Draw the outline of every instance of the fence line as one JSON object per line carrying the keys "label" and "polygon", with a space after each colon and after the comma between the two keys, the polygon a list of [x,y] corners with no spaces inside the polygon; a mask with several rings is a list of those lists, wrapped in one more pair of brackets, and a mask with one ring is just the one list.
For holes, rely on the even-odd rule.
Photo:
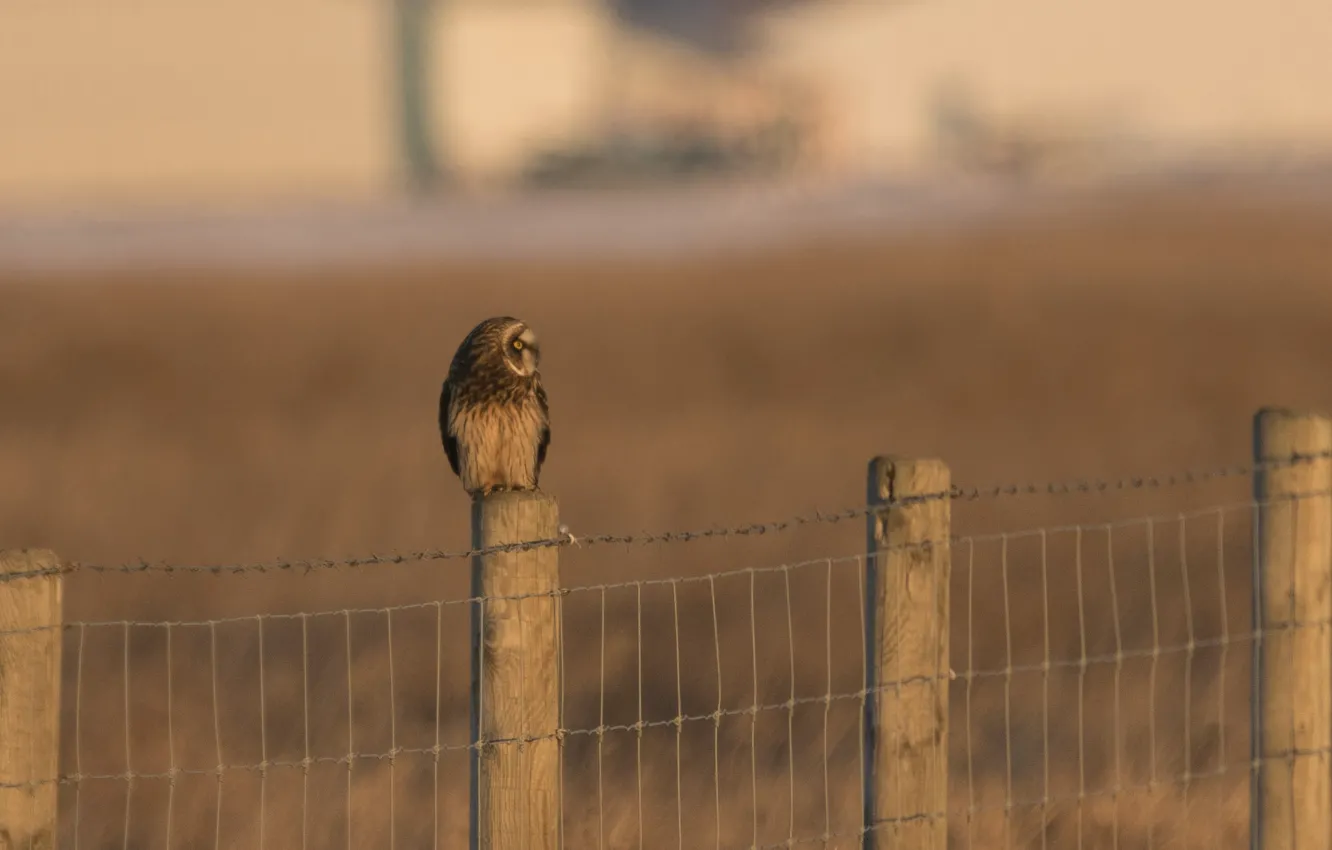
{"label": "fence line", "polygon": [[[299,572],[428,561],[470,559],[491,554],[547,548],[611,545],[650,545],[779,533],[811,525],[831,524],[864,518],[876,509],[869,507],[855,507],[765,522],[698,530],[576,536],[563,525],[558,536],[463,550],[434,549],[400,553],[370,554],[339,559],[320,558],[278,559],[261,562],[218,564],[181,564],[143,560],[116,564],[70,561],[61,563],[59,567],[17,572],[0,577],[2,583],[54,574],[68,575],[80,572],[113,573],[259,573],[289,571]],[[1309,464],[1332,457],[1332,452],[1310,452],[1260,460],[1250,463],[1108,479],[1083,478],[1046,482],[1013,483],[970,487],[950,487],[946,492],[919,494],[889,503],[901,506],[940,499],[971,502],[989,499],[1105,493],[1163,489],[1254,475],[1262,471]]]}
{"label": "fence line", "polygon": [[[118,781],[132,779],[170,779],[180,776],[214,776],[227,772],[260,772],[274,768],[304,769],[317,764],[345,766],[350,760],[387,761],[401,755],[435,756],[444,753],[462,753],[495,744],[517,744],[675,727],[684,723],[711,722],[769,712],[786,712],[793,708],[848,701],[862,701],[873,695],[894,692],[900,685],[941,681],[960,682],[967,685],[980,680],[1011,678],[1019,674],[1082,670],[1100,665],[1116,667],[1133,660],[1162,660],[1174,655],[1188,655],[1211,649],[1228,649],[1237,646],[1253,646],[1272,636],[1309,629],[1332,628],[1332,616],[1241,632],[1223,637],[1192,639],[1182,643],[1164,643],[1150,648],[1121,650],[1111,653],[1091,653],[1070,659],[989,668],[968,667],[934,675],[916,675],[883,681],[873,686],[842,692],[829,690],[825,693],[696,714],[681,714],[659,720],[642,720],[632,723],[615,723],[583,728],[561,728],[551,734],[488,738],[484,741],[419,747],[394,747],[385,751],[350,752],[336,756],[230,764],[219,762],[209,767],[174,767],[167,770],[139,772],[132,770],[97,774],[77,772],[18,782],[0,781],[0,788],[29,789],[53,784],[68,785],[86,781]],[[87,627],[162,628],[168,637],[183,625],[213,630],[219,621],[180,624],[163,622],[141,623],[124,621],[93,624],[71,624],[79,633],[76,665],[80,668]],[[393,610],[377,609],[361,613],[389,613]],[[1252,764],[1254,759],[1246,759],[1242,764]]]}
{"label": "fence line", "polygon": [[[959,493],[871,492],[865,509],[872,545],[857,554],[577,586],[518,587],[475,584],[469,594],[393,605],[212,618],[12,621],[4,602],[25,589],[60,586],[64,572],[8,560],[0,571],[32,580],[0,583],[0,652],[37,636],[65,654],[62,701],[59,661],[20,660],[55,677],[57,703],[65,706],[62,759],[42,765],[0,761],[0,832],[60,820],[61,847],[327,846],[454,847],[486,821],[467,797],[483,784],[486,758],[510,757],[510,780],[494,785],[512,798],[474,841],[508,849],[524,828],[532,847],[845,847],[859,842],[996,848],[1177,843],[1188,849],[1236,842],[1250,829],[1255,850],[1326,849],[1318,811],[1294,803],[1327,787],[1332,741],[1300,730],[1332,728],[1328,698],[1290,698],[1298,688],[1332,692],[1322,673],[1332,606],[1319,589],[1332,564],[1332,465],[1331,424],[1311,437],[1302,418],[1280,414],[1267,429],[1294,427],[1283,446],[1259,439],[1253,499],[1124,519],[963,536],[948,529],[946,503]],[[526,527],[522,508],[475,549],[478,575],[497,564],[523,575],[538,554],[554,565],[554,547],[506,544]],[[552,808],[542,813],[524,790],[541,781],[530,755],[545,745],[558,754]],[[941,651],[938,666],[891,666],[911,628]],[[519,710],[508,727],[486,726],[478,696],[490,675],[489,696]],[[542,693],[528,662],[554,648],[556,686]],[[558,610],[554,635],[532,632],[531,602]],[[0,730],[31,722],[32,707],[8,708],[0,693]],[[874,741],[942,756],[922,767],[910,751],[887,758]],[[503,649],[514,665],[469,664]],[[944,506],[908,537],[909,517]],[[519,505],[554,502],[532,494],[503,497]],[[559,705],[549,728],[529,712]],[[1253,623],[1236,619],[1253,596]],[[8,820],[22,806],[36,819]]]}
{"label": "fence line", "polygon": [[[774,574],[805,570],[829,564],[855,563],[861,565],[891,552],[942,545],[959,548],[985,543],[1002,543],[1054,535],[1102,532],[1213,517],[1223,517],[1226,513],[1252,512],[1262,507],[1332,495],[1330,488],[1211,505],[1182,511],[1163,512],[1091,523],[1065,523],[1020,529],[931,538],[911,543],[897,543],[881,546],[878,553],[859,553],[819,557],[771,565],[732,568],[699,574],[561,586],[552,590],[537,592],[464,596],[371,607],[335,607],[320,610],[239,615],[193,620],[146,620],[124,619],[79,621],[71,619],[61,623],[0,630],[0,637],[56,630],[71,631],[82,628],[139,627],[203,627],[251,622],[258,620],[292,621],[312,618],[380,614],[499,601],[515,601],[537,598],[566,597],[577,594],[702,583],[741,576]],[[7,577],[10,581],[62,574],[57,568],[42,570],[16,572]],[[492,547],[477,554],[522,551],[511,548]],[[0,574],[0,585],[7,579]]]}

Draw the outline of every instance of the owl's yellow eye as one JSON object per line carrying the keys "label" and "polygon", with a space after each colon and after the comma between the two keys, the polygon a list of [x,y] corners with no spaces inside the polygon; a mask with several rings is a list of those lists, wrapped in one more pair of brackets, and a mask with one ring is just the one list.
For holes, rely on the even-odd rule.
{"label": "owl's yellow eye", "polygon": [[516,350],[521,350],[524,346],[524,345],[521,339],[515,339],[512,344],[513,348]]}

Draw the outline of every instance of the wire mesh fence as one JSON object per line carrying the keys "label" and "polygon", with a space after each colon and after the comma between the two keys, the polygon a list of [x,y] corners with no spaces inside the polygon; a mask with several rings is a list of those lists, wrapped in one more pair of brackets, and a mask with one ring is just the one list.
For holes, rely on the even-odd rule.
{"label": "wire mesh fence", "polygon": [[[1286,629],[1327,629],[1327,620],[1269,624],[1254,617],[1254,528],[1265,501],[1254,499],[1176,513],[947,538],[951,559],[947,810],[916,817],[946,817],[949,843],[967,848],[1237,846],[1249,838],[1251,779],[1269,758],[1253,756],[1254,645]],[[4,784],[11,791],[58,784],[61,847],[457,847],[468,841],[470,758],[477,745],[469,722],[472,613],[480,599],[459,594],[397,605],[185,620],[129,619],[64,623],[60,774]],[[555,595],[560,609],[560,835],[569,847],[854,847],[870,832],[892,833],[902,822],[865,823],[866,704],[883,695],[889,725],[899,680],[867,684],[867,576],[876,556],[859,552],[809,560],[563,587]],[[528,747],[530,738],[486,741],[485,746]],[[1,643],[33,630],[9,630]],[[565,557],[580,550],[563,539]]]}

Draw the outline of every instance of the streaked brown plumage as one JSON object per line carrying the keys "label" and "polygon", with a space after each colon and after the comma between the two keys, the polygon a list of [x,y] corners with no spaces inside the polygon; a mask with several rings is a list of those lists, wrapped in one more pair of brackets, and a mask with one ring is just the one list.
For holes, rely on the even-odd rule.
{"label": "streaked brown plumage", "polygon": [[459,476],[465,490],[474,496],[502,490],[536,490],[550,440],[548,401],[539,376],[540,347],[535,335],[521,320],[505,316],[482,321],[463,340],[453,358],[439,399],[439,424],[442,442],[452,470]]}

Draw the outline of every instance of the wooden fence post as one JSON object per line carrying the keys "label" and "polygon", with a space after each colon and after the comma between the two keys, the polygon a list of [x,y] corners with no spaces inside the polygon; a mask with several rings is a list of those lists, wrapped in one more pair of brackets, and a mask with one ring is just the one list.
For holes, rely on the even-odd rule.
{"label": "wooden fence post", "polygon": [[57,556],[46,550],[0,550],[0,850],[52,850],[56,845],[62,625],[62,583]]}
{"label": "wooden fence post", "polygon": [[1254,850],[1329,850],[1332,824],[1328,746],[1332,746],[1332,647],[1328,629],[1332,608],[1332,418],[1277,409],[1260,410],[1254,420],[1256,524],[1254,615],[1252,742],[1256,775],[1251,777],[1251,843]]}
{"label": "wooden fence post", "polygon": [[[560,802],[560,717],[558,548],[546,547],[476,556],[472,566],[472,596],[483,601],[472,604],[472,724],[470,846],[475,850],[555,850],[559,847]],[[558,506],[554,498],[541,492],[502,492],[472,501],[472,543],[478,549],[558,536]]]}
{"label": "wooden fence post", "polygon": [[879,457],[869,463],[868,505],[881,507],[869,513],[866,576],[866,721],[864,795],[864,846],[871,849],[892,846],[898,850],[947,850],[948,741],[950,524],[950,469],[940,460]]}

